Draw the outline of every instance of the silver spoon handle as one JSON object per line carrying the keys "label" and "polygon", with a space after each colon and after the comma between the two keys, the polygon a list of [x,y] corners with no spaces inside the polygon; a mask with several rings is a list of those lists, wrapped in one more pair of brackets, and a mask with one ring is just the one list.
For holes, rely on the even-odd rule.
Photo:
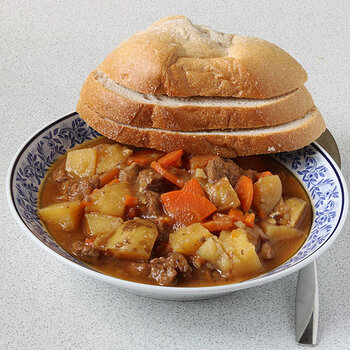
{"label": "silver spoon handle", "polygon": [[296,340],[299,344],[304,345],[315,346],[317,343],[318,326],[319,314],[319,293],[318,286],[316,262],[314,261],[299,271],[296,300],[296,322],[295,326],[296,332]]}

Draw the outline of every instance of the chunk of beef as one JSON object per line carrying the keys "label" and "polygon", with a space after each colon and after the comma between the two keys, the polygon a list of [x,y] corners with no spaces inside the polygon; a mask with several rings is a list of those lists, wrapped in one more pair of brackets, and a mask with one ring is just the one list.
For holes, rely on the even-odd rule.
{"label": "chunk of beef", "polygon": [[139,214],[143,217],[147,218],[154,222],[157,226],[158,230],[158,241],[166,241],[173,227],[173,219],[165,215],[162,206],[159,193],[152,191],[144,191],[143,193],[139,193],[139,201],[140,205],[139,208],[141,212]]}
{"label": "chunk of beef", "polygon": [[182,254],[178,253],[170,253],[166,258],[162,257],[153,259],[150,262],[151,268],[151,272],[150,277],[156,280],[158,284],[168,286],[176,284],[178,276],[188,277],[192,270],[186,259]]}
{"label": "chunk of beef", "polygon": [[168,262],[166,258],[162,257],[158,258],[152,259],[150,263],[151,267],[151,275],[150,275],[159,285],[168,286],[174,285],[176,283],[177,275],[177,271],[175,267],[171,266]]}
{"label": "chunk of beef", "polygon": [[171,217],[167,216],[160,216],[156,218],[155,222],[157,226],[158,232],[158,236],[157,240],[160,241],[168,241],[169,234],[173,231],[174,220]]}
{"label": "chunk of beef", "polygon": [[217,181],[224,177],[228,178],[232,186],[234,186],[238,180],[241,174],[241,170],[239,166],[230,159],[225,160],[219,157],[208,161],[208,165],[204,168],[209,181],[212,183]]}
{"label": "chunk of beef", "polygon": [[52,177],[53,181],[60,183],[64,182],[64,181],[68,180],[68,176],[67,172],[63,169],[58,169],[54,171],[53,170]]}
{"label": "chunk of beef", "polygon": [[178,272],[184,277],[189,277],[191,273],[192,269],[191,267],[188,263],[186,258],[181,253],[173,252],[168,254],[167,258],[169,262],[172,266],[175,266]]}
{"label": "chunk of beef", "polygon": [[100,180],[99,176],[95,175],[87,179],[79,180],[69,179],[60,184],[60,189],[63,194],[59,199],[72,201],[75,200],[81,200],[86,199],[91,194],[94,189],[98,188]]}
{"label": "chunk of beef", "polygon": [[119,177],[118,177],[120,181],[123,181],[128,182],[132,184],[135,183],[136,180],[139,174],[139,172],[141,168],[137,163],[132,163],[132,164],[120,170]]}
{"label": "chunk of beef", "polygon": [[148,217],[158,217],[164,214],[161,203],[159,193],[152,191],[145,191],[144,194],[146,198],[146,205]]}
{"label": "chunk of beef", "polygon": [[274,250],[270,243],[268,242],[263,242],[260,249],[259,256],[261,258],[265,260],[269,260],[274,258],[275,254]]}
{"label": "chunk of beef", "polygon": [[139,172],[137,180],[138,187],[138,191],[141,193],[145,191],[150,191],[161,192],[164,188],[165,187],[164,178],[160,175],[156,173],[151,169],[144,169]]}
{"label": "chunk of beef", "polygon": [[99,261],[103,253],[92,245],[87,245],[78,241],[77,241],[72,244],[71,248],[73,253],[77,258],[90,263],[95,263]]}

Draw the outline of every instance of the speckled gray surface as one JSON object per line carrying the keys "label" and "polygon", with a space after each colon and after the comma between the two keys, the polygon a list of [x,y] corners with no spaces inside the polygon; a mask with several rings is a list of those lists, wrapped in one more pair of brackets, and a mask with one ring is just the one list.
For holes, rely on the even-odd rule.
{"label": "speckled gray surface", "polygon": [[[309,73],[308,87],[339,144],[343,160],[343,173],[348,181],[350,172],[350,44],[350,1],[296,1],[292,2],[272,1],[229,1],[217,3],[213,1],[70,1],[66,0],[18,1],[1,0],[0,5],[0,100],[1,130],[0,174],[1,188],[0,215],[1,225],[0,264],[0,349],[286,349],[296,349],[294,338],[294,303],[297,274],[292,275],[264,286],[238,292],[222,298],[193,302],[170,302],[150,300],[124,294],[110,286],[83,276],[57,261],[35,245],[19,228],[10,215],[5,198],[5,177],[10,160],[20,145],[33,133],[47,123],[74,110],[81,84],[89,72],[122,40],[156,20],[170,14],[185,14],[195,22],[209,25],[216,29],[262,37],[279,45],[296,57]],[[350,349],[350,270],[350,244],[348,220],[342,233],[333,246],[318,260],[321,308],[319,349]]]}

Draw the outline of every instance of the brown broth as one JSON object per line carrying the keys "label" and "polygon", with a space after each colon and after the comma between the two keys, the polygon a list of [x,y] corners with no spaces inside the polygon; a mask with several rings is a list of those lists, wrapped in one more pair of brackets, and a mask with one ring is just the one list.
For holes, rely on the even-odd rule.
{"label": "brown broth", "polygon": [[[258,170],[259,172],[268,170],[280,176],[283,187],[283,197],[298,197],[304,200],[308,203],[307,213],[299,229],[305,233],[298,238],[271,243],[275,251],[275,257],[270,260],[261,260],[263,267],[261,274],[265,273],[275,268],[285,262],[299,250],[308,235],[311,226],[312,218],[312,212],[308,195],[305,190],[296,178],[284,167],[269,156],[256,156],[252,157],[241,157],[234,159],[242,168]],[[126,260],[122,260],[110,259],[99,262],[89,266],[105,274],[126,280],[149,284],[158,284],[152,280],[138,275],[129,268],[130,262]],[[221,277],[209,276],[193,268],[192,279],[181,279],[177,285],[181,287],[198,287],[229,284],[239,282],[257,276],[257,274],[248,275],[226,279]],[[66,155],[62,155],[51,167],[41,188],[39,199],[39,208],[43,208],[51,204],[58,202],[56,198],[59,194],[58,186],[49,175],[56,169],[64,169],[65,165]],[[72,255],[71,244],[76,241],[83,241],[87,236],[84,232],[83,224],[78,230],[68,232],[60,229],[52,225],[47,224],[46,227],[50,234],[62,248]],[[86,142],[76,148],[92,147],[102,143],[112,143],[114,142],[102,137],[95,140]]]}

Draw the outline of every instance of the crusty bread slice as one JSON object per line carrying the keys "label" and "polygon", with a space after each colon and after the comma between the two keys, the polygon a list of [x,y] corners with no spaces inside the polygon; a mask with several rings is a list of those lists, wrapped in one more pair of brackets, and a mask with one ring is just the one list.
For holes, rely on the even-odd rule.
{"label": "crusty bread slice", "polygon": [[82,88],[80,95],[81,101],[102,116],[117,122],[137,126],[171,130],[180,130],[187,131],[209,129],[233,129],[265,127],[286,123],[303,117],[314,105],[313,99],[307,89],[303,86],[283,96],[265,100],[247,99],[241,99],[229,97],[192,97],[188,98],[170,97],[163,95],[145,95],[124,87],[111,79],[101,71],[97,70],[89,75]]}
{"label": "crusty bread slice", "polygon": [[215,31],[207,27],[192,24],[190,20],[183,16],[171,16],[156,22],[145,30],[137,33],[121,44],[100,64],[99,68],[115,81],[136,91],[147,94],[165,94],[171,96],[233,96],[241,98],[252,98],[265,99],[283,95],[296,89],[304,84],[307,79],[307,74],[299,63],[287,53],[276,45],[260,39],[234,34],[226,34]]}
{"label": "crusty bread slice", "polygon": [[77,110],[80,115],[90,126],[104,135],[116,141],[140,147],[154,148],[168,152],[181,148],[192,154],[205,154],[209,153],[216,154],[223,157],[230,157],[272,153],[283,151],[288,151],[300,148],[308,144],[320,136],[325,129],[325,123],[322,116],[316,107],[312,109],[302,118],[282,125],[270,127],[245,130],[233,130],[219,131],[215,130],[207,131],[189,132],[171,131],[159,129],[145,128],[136,127],[125,124],[115,122],[109,119],[104,118],[91,109],[80,100],[77,106]]}

